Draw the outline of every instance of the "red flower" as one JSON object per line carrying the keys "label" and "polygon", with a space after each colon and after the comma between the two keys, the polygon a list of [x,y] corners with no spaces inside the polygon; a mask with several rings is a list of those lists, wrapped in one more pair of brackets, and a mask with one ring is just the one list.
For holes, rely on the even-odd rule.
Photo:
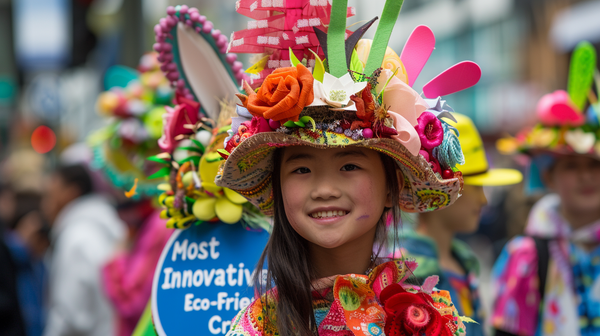
{"label": "red flower", "polygon": [[412,336],[431,335],[452,336],[452,333],[446,324],[450,321],[450,316],[442,316],[439,312],[433,305],[433,299],[428,295],[424,293],[411,293],[406,291],[401,285],[396,283],[387,287],[381,292],[380,299],[384,306],[387,316],[385,327],[385,334],[388,336]]}
{"label": "red flower", "polygon": [[178,104],[173,108],[167,106],[165,107],[167,112],[163,115],[163,133],[158,142],[160,148],[165,151],[172,152],[175,148],[178,141],[174,139],[179,135],[184,134],[189,134],[194,133],[192,129],[184,127],[185,124],[195,125],[199,119],[199,113],[200,103],[187,99],[179,95],[176,95],[175,102]]}

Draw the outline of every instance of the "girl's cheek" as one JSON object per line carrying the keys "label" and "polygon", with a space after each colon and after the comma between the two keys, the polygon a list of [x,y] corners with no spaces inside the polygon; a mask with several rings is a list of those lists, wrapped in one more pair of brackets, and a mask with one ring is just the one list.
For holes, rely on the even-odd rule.
{"label": "girl's cheek", "polygon": [[[284,204],[286,205],[286,213],[289,210],[302,209],[303,201],[307,199],[308,196],[306,190],[306,185],[297,181],[288,181],[282,185],[282,194],[285,200]],[[288,205],[291,209],[287,209]]]}
{"label": "girl's cheek", "polygon": [[383,207],[383,203],[385,202],[385,187],[382,183],[380,187],[373,179],[366,177],[356,181],[352,183],[348,184],[352,189],[352,193],[355,199],[355,205],[368,209],[374,210],[380,207]]}

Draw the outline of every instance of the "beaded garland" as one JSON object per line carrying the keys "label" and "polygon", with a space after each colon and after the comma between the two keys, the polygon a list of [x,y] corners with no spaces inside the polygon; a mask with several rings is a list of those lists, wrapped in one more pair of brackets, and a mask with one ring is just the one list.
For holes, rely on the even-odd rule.
{"label": "beaded garland", "polygon": [[196,100],[194,94],[189,85],[183,69],[181,63],[176,60],[179,56],[177,48],[177,42],[175,38],[177,24],[180,22],[194,29],[196,33],[201,34],[208,43],[219,53],[218,56],[226,67],[236,83],[240,83],[249,77],[245,73],[241,62],[237,60],[237,55],[233,53],[228,53],[228,38],[220,30],[216,29],[211,21],[207,20],[206,16],[200,14],[197,8],[191,8],[186,5],[179,6],[169,6],[166,11],[167,16],[159,20],[159,23],[154,26],[155,38],[156,42],[152,48],[159,53],[158,59],[161,63],[161,69],[176,91],[176,93],[190,100]]}

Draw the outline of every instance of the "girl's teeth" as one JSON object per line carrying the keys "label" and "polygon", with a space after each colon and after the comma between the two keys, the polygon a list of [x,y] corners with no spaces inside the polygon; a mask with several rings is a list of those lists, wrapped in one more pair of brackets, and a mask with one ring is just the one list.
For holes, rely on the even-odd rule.
{"label": "girl's teeth", "polygon": [[311,214],[310,216],[314,218],[323,218],[340,217],[346,215],[346,212],[344,211],[321,211]]}

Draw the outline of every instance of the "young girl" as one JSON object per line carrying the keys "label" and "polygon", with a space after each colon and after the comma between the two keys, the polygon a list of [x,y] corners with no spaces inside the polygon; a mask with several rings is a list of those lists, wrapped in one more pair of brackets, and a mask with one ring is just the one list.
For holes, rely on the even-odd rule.
{"label": "young girl", "polygon": [[[454,130],[437,117],[448,117],[448,108],[438,99],[427,103],[406,82],[408,77],[398,57],[399,67],[388,70],[377,69],[382,62],[385,49],[373,47],[364,66],[351,65],[351,77],[345,55],[334,54],[337,37],[343,48],[345,25],[330,24],[326,48],[329,72],[324,73],[321,59],[316,60],[313,73],[296,60],[293,67],[275,69],[256,91],[246,83],[246,95],[238,95],[242,102],[222,154],[227,158],[216,177],[216,184],[237,191],[265,213],[274,217],[272,235],[258,264],[255,283],[260,296],[234,319],[229,335],[464,335],[464,326],[447,292],[434,290],[437,278],[428,278],[422,286],[409,285],[405,280],[417,266],[414,262],[396,261],[383,262],[383,257],[389,253],[385,242],[390,230],[397,230],[400,211],[423,212],[447,207],[458,197],[462,187],[462,174],[453,167],[463,156]],[[334,1],[331,10],[331,23],[345,17],[346,9]],[[391,14],[398,1],[388,1],[385,13]],[[383,19],[379,29],[387,30]],[[264,263],[267,267],[265,275],[261,276]],[[368,64],[377,64],[376,69],[370,69]],[[353,44],[345,48],[352,52]]]}
{"label": "young girl", "polygon": [[[518,149],[530,155],[532,159],[528,181],[530,187],[536,186],[536,181],[543,183],[552,193],[542,198],[531,210],[525,232],[527,236],[516,237],[508,243],[492,270],[497,292],[492,317],[492,324],[497,331],[496,335],[598,335],[600,331],[600,300],[598,293],[600,278],[600,169],[599,152],[597,106],[591,107],[586,115],[583,111],[591,84],[595,64],[588,64],[589,60],[595,60],[595,51],[591,45],[582,42],[573,54],[571,69],[577,69],[582,60],[591,72],[579,81],[590,83],[581,87],[570,88],[569,93],[560,91],[544,96],[540,101],[537,112],[540,123],[517,138]],[[572,111],[568,118],[557,118],[552,111],[566,106]]]}

